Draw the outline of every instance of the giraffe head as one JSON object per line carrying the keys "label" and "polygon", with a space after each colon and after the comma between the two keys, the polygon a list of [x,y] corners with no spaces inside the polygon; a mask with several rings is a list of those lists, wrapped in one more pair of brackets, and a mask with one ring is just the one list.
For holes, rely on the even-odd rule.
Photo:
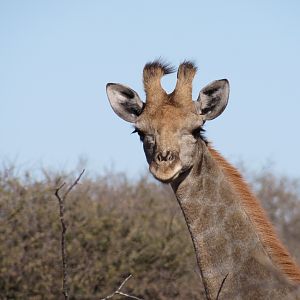
{"label": "giraffe head", "polygon": [[206,120],[212,120],[221,114],[227,105],[229,93],[229,84],[226,79],[218,80],[211,83],[202,89],[197,100],[192,101],[192,82],[196,72],[196,67],[190,62],[185,62],[180,65],[178,69],[176,86],[173,92],[169,94],[161,87],[161,77],[174,71],[170,66],[159,61],[155,61],[145,65],[143,72],[144,87],[147,101],[143,102],[135,91],[124,85],[113,83],[108,83],[106,88],[108,97],[111,105],[116,114],[124,120],[134,124],[135,130],[139,135],[143,145],[150,171],[155,178],[163,182],[171,182],[176,179],[179,175],[185,173],[193,167],[194,159],[201,149],[200,145],[204,144],[201,137],[201,129]]}

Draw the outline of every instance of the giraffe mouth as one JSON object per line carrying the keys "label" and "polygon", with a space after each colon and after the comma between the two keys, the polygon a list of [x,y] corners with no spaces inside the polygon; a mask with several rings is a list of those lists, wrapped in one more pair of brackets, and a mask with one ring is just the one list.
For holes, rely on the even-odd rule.
{"label": "giraffe mouth", "polygon": [[155,178],[160,181],[164,183],[169,183],[176,179],[181,173],[182,169],[182,167],[180,163],[176,163],[175,165],[170,165],[166,163],[164,166],[164,164],[160,164],[152,163],[149,168],[150,171]]}

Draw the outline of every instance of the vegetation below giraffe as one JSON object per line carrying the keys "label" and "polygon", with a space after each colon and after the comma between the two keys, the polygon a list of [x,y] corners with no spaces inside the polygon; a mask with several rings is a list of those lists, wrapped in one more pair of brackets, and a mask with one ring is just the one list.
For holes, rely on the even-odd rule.
{"label": "vegetation below giraffe", "polygon": [[[203,291],[196,265],[193,248],[184,219],[173,194],[168,186],[157,183],[145,176],[132,183],[125,174],[110,173],[105,175],[94,177],[86,175],[81,179],[80,183],[68,196],[65,207],[65,216],[68,228],[67,235],[68,270],[69,275],[70,299],[98,299],[112,293],[129,274],[133,274],[133,278],[127,282],[124,291],[145,299],[203,299]],[[0,299],[62,299],[61,285],[60,226],[57,200],[54,195],[55,189],[63,181],[72,182],[77,174],[69,174],[45,172],[42,179],[33,179],[29,173],[23,176],[17,176],[13,168],[2,170],[0,174]],[[300,263],[300,181],[278,176],[269,171],[264,171],[258,174],[252,174],[247,176],[252,186],[276,227],[281,238],[297,261]]]}

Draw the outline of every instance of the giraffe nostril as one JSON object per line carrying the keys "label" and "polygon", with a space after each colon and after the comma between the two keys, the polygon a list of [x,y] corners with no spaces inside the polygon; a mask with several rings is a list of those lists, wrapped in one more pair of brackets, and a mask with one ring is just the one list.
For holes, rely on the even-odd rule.
{"label": "giraffe nostril", "polygon": [[155,157],[155,161],[158,163],[167,162],[172,162],[175,158],[175,156],[173,152],[171,151],[164,151],[166,152],[161,152],[157,153]]}
{"label": "giraffe nostril", "polygon": [[167,151],[166,156],[166,160],[169,161],[173,160],[173,156],[171,152],[169,151]]}
{"label": "giraffe nostril", "polygon": [[157,152],[155,159],[157,162],[161,162],[163,159],[161,152],[159,152],[158,154]]}

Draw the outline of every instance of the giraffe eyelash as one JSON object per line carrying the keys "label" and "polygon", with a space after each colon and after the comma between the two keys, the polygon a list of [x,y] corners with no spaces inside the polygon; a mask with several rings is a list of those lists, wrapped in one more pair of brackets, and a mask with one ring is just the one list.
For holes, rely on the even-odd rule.
{"label": "giraffe eyelash", "polygon": [[208,142],[205,136],[204,137],[205,129],[201,128],[203,127],[201,126],[197,128],[192,131],[192,135],[196,138],[199,138],[199,136],[201,140],[202,139],[207,145],[208,143]]}
{"label": "giraffe eyelash", "polygon": [[139,135],[141,141],[143,141],[145,136],[145,134],[137,128],[135,126],[135,128],[131,133],[131,134],[136,133]]}

